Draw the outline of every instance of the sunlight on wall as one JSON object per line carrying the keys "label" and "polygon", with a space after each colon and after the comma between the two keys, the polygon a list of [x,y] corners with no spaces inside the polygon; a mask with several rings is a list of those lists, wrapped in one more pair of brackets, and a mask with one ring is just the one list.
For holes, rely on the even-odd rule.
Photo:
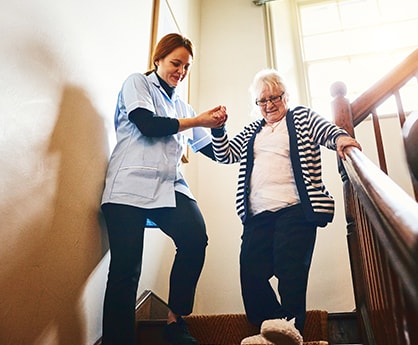
{"label": "sunlight on wall", "polygon": [[[147,63],[148,38],[143,35],[150,30],[151,2],[124,0],[118,6],[93,0],[64,3],[48,0],[36,0],[27,3],[15,2],[4,4],[0,13],[0,73],[2,77],[0,81],[0,162],[2,166],[0,173],[0,214],[1,218],[0,235],[3,249],[0,254],[0,294],[8,297],[0,299],[0,343],[4,345],[27,344],[81,345],[94,343],[101,332],[101,308],[108,261],[105,256],[107,244],[102,221],[98,212],[109,148],[107,128],[111,126],[116,97],[124,77]],[[134,42],[129,55],[121,54],[121,46]]]}

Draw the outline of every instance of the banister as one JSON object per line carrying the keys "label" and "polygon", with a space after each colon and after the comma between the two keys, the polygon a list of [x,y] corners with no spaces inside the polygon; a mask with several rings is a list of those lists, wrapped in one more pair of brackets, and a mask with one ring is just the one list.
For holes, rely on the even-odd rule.
{"label": "banister", "polygon": [[[401,63],[352,102],[346,98],[347,88],[343,82],[335,82],[331,88],[334,122],[354,136],[356,126],[371,115],[375,142],[380,168],[367,158],[360,150],[353,148],[346,148],[346,161],[339,160],[339,169],[343,182],[347,228],[347,237],[356,307],[363,342],[367,345],[391,344],[396,345],[418,344],[418,257],[418,188],[414,188],[415,200],[387,175],[386,159],[380,122],[377,108],[390,97],[395,97],[401,128],[411,120],[415,110],[410,108],[406,114],[402,103],[400,90],[411,80],[418,78],[418,48]],[[408,132],[407,137],[411,140],[412,154],[416,149],[416,136]]]}
{"label": "banister", "polygon": [[403,86],[411,77],[411,73],[414,73],[416,78],[417,76],[416,71],[418,71],[418,49],[416,49],[398,65],[394,68],[382,78],[372,85],[371,87],[355,100],[351,104],[351,110],[353,117],[354,126],[358,125],[361,122],[370,114],[373,109],[378,107],[381,104],[397,90]]}
{"label": "banister", "polygon": [[[367,203],[373,203],[373,209],[386,224],[388,233],[384,234],[399,242],[398,246],[405,246],[406,248],[398,247],[397,251],[402,250],[408,250],[413,256],[418,264],[418,203],[413,199],[389,177],[383,172],[357,148],[351,147],[346,149],[346,155],[347,159],[343,163],[356,192],[362,196],[362,200],[367,199]],[[418,288],[416,294],[418,301]],[[418,282],[418,273],[416,279]],[[396,240],[401,239],[401,241]]]}
{"label": "banister", "polygon": [[[412,343],[417,340],[416,324],[418,312],[418,203],[394,182],[360,151],[352,147],[345,150],[346,159],[342,164],[350,182],[353,193],[350,204],[358,200],[359,205],[348,211],[355,214],[354,223],[348,224],[349,231],[348,236],[356,295],[356,304],[363,322],[361,326],[367,335],[364,340],[366,344],[380,344],[385,338],[384,331],[389,332],[391,338],[387,340],[392,344],[404,344],[405,338],[411,338]],[[387,324],[379,324],[381,319],[385,319]]]}

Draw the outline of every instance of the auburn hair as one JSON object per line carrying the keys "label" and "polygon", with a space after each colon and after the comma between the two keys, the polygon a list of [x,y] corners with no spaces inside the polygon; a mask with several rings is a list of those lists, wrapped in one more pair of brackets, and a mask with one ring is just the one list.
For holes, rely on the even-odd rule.
{"label": "auburn hair", "polygon": [[149,74],[157,69],[156,61],[164,58],[177,48],[182,47],[186,48],[190,54],[193,59],[194,55],[194,48],[192,42],[186,37],[180,34],[176,33],[171,33],[162,37],[155,47],[152,57],[152,61],[155,68],[151,71],[149,71],[145,74]]}

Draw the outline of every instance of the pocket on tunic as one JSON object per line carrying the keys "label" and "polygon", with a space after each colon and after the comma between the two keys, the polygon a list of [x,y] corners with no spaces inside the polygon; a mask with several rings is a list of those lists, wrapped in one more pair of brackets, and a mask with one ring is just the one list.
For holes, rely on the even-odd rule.
{"label": "pocket on tunic", "polygon": [[129,166],[120,168],[117,175],[115,179],[114,185],[113,192],[116,193],[132,194],[151,199],[155,198],[154,197],[159,183],[158,178],[158,170],[156,167],[142,166]]}

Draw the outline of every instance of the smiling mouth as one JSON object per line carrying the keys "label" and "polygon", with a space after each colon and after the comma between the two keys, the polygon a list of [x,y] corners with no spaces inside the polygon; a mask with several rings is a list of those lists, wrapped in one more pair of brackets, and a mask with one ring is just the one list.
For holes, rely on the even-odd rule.
{"label": "smiling mouth", "polygon": [[177,82],[180,82],[182,80],[181,76],[173,76],[172,79]]}

